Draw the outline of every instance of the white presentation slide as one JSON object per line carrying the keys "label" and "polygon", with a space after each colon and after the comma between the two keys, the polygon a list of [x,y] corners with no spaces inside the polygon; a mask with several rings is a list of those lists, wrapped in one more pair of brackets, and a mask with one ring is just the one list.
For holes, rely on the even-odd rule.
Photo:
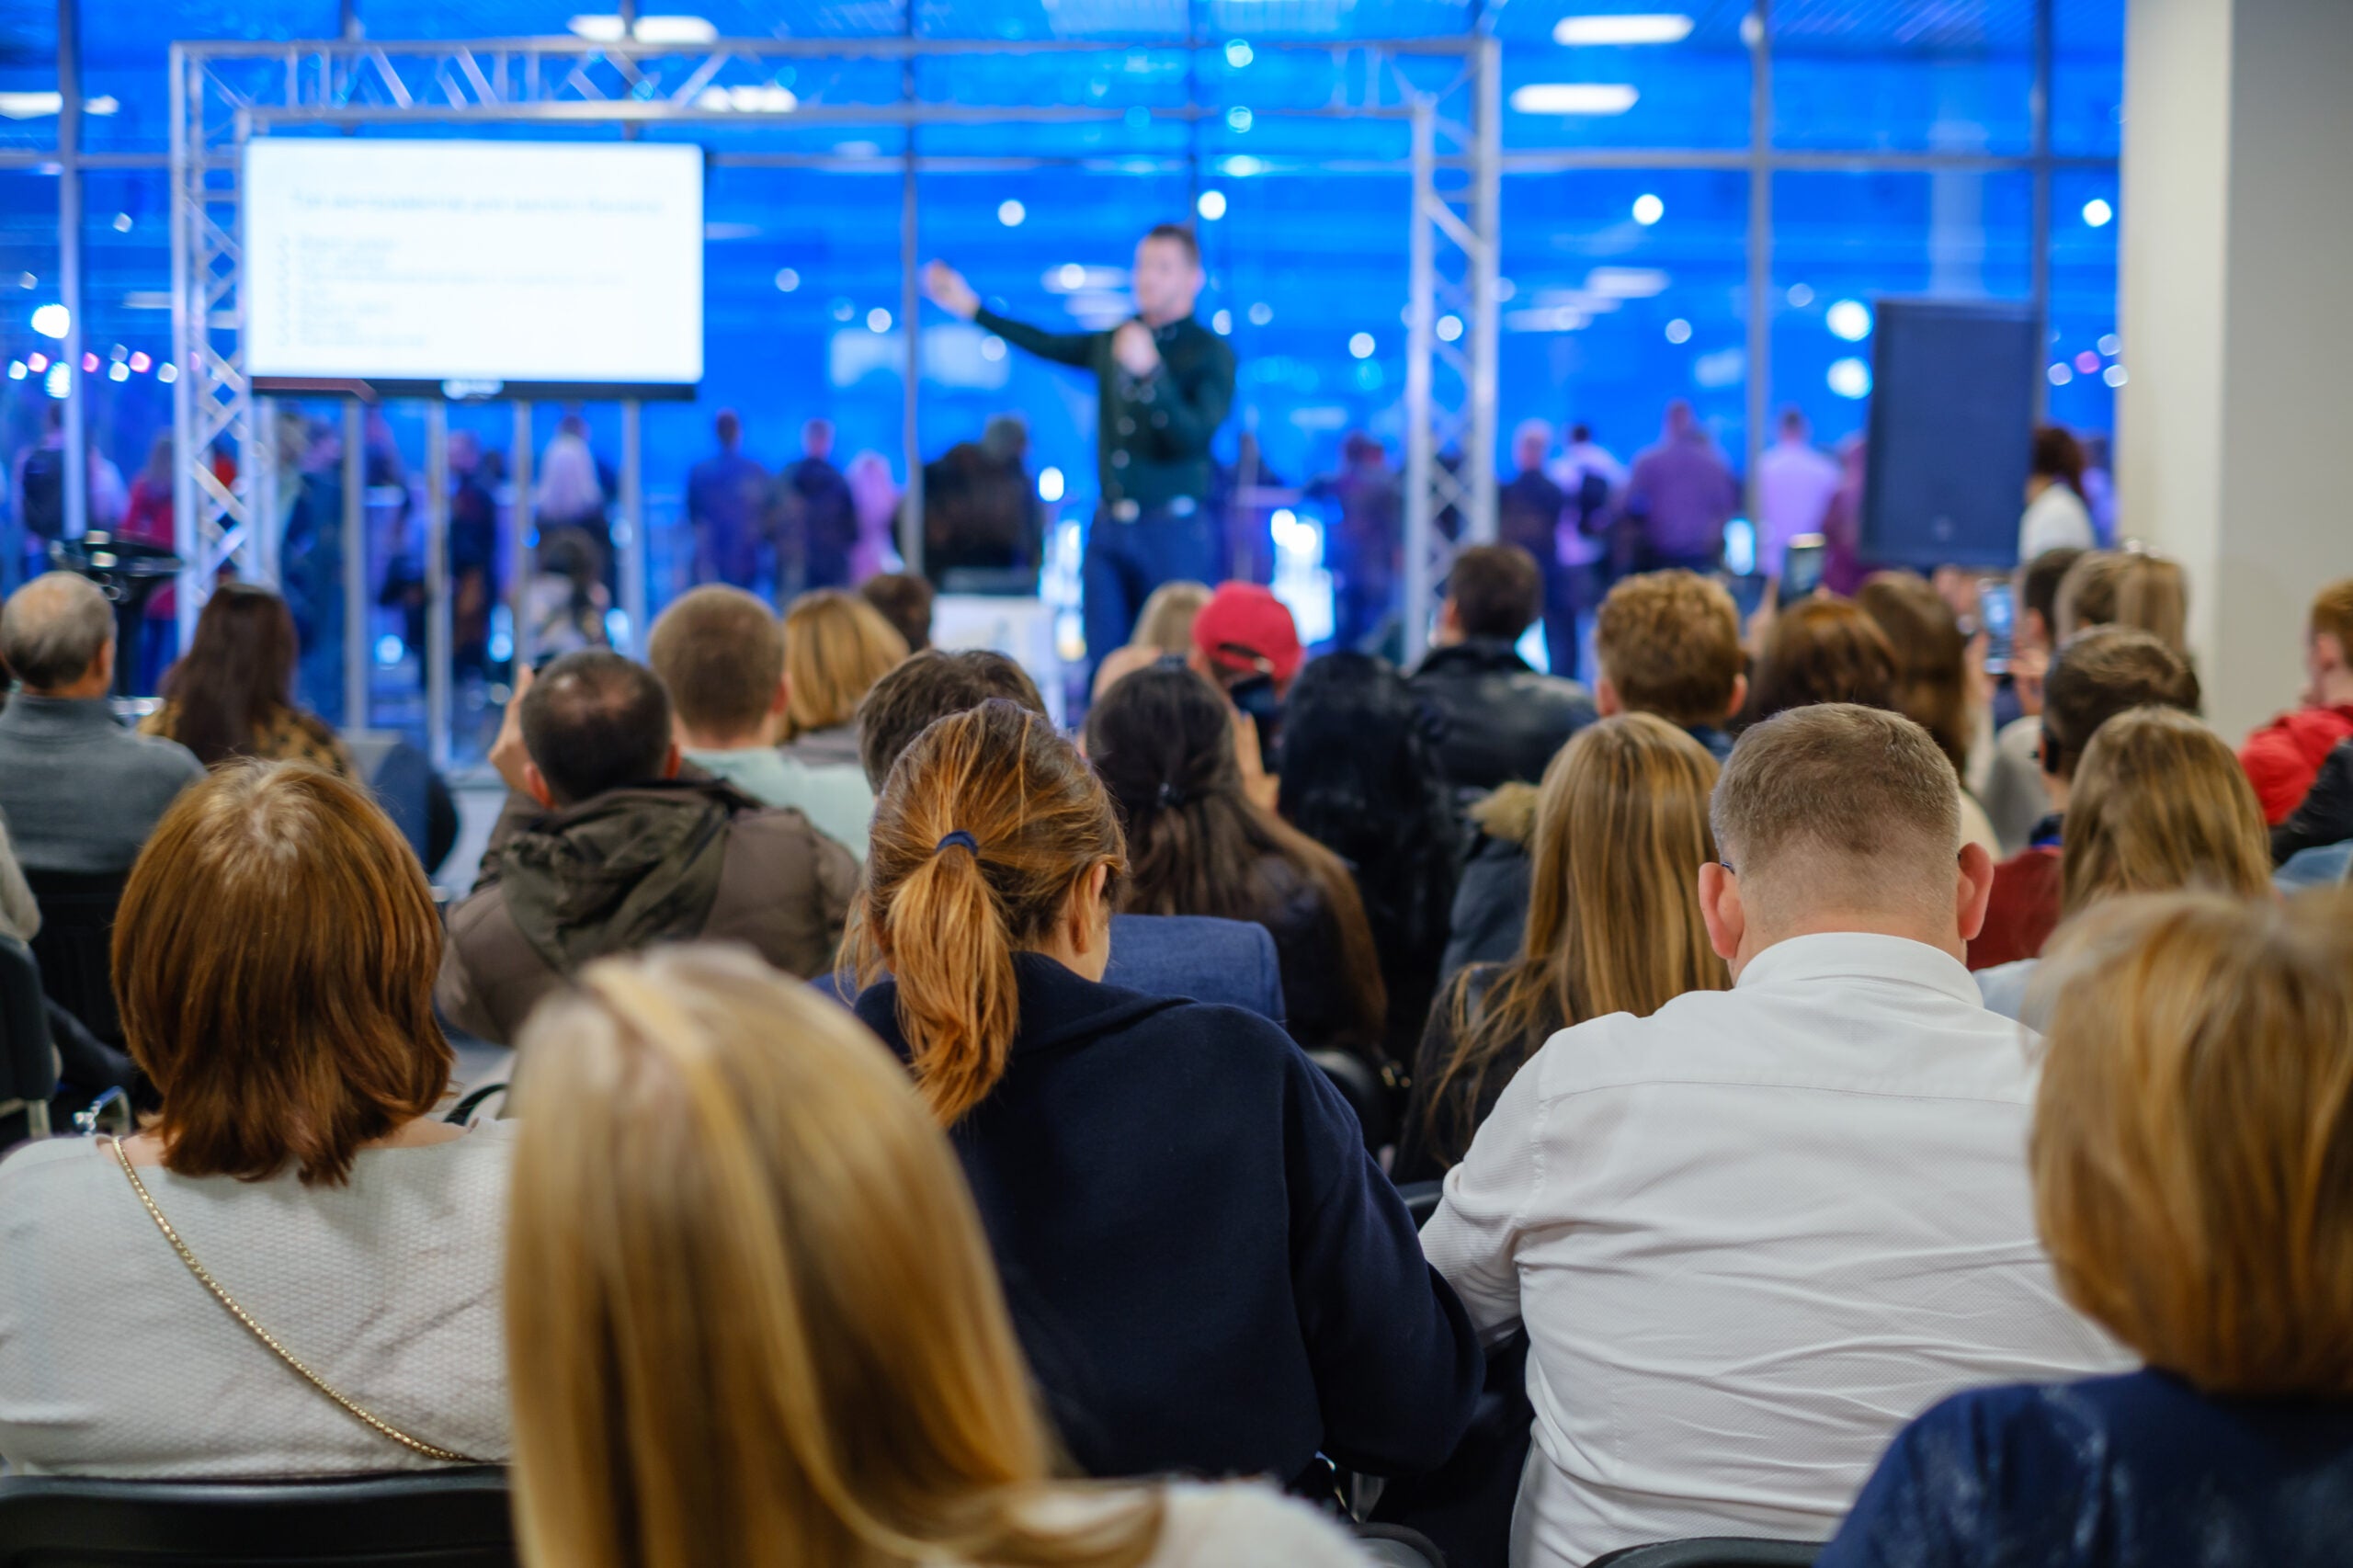
{"label": "white presentation slide", "polygon": [[703,154],[697,146],[258,138],[246,144],[243,184],[247,373],[258,377],[692,385],[703,373]]}

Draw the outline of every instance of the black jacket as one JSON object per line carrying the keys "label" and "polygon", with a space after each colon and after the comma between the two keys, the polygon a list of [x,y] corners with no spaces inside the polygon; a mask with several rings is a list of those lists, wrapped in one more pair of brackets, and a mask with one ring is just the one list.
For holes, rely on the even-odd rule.
{"label": "black jacket", "polygon": [[2337,844],[2353,838],[2353,739],[2337,744],[2325,759],[2303,801],[2286,821],[2270,829],[2274,862],[2280,865],[2303,849]]}
{"label": "black jacket", "polygon": [[1472,811],[1475,830],[1457,887],[1448,943],[1441,964],[1439,995],[1443,995],[1457,971],[1474,963],[1503,963],[1518,956],[1526,930],[1532,878],[1532,857],[1537,796],[1533,786],[1511,785],[1500,790]]}
{"label": "black jacket", "polygon": [[[1277,1026],[1255,1014],[1091,983],[1047,957],[1017,955],[1020,1020],[1006,1076],[951,1131],[1002,1273],[1018,1333],[1071,1454],[1093,1476],[1256,1474],[1290,1482],[1307,1471],[1319,1449],[1348,1467],[1390,1475],[1435,1468],[1450,1451],[1470,1420],[1483,1369],[1475,1334],[1457,1298],[1426,1262],[1404,1203],[1367,1153],[1354,1118],[1335,1089]],[[858,997],[858,1016],[904,1057],[893,982],[883,980]]]}
{"label": "black jacket", "polygon": [[1430,652],[1410,680],[1411,688],[1441,716],[1444,725],[1436,748],[1439,764],[1457,790],[1490,790],[1508,781],[1537,782],[1558,748],[1597,716],[1592,698],[1579,682],[1538,673],[1500,639],[1473,639]]}

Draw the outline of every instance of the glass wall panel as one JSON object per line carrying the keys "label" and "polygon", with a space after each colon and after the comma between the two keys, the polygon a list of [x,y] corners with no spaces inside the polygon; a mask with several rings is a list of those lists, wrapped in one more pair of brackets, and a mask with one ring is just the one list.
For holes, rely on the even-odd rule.
{"label": "glass wall panel", "polygon": [[2120,152],[2123,104],[2124,0],[2054,0],[2052,99],[2052,149],[2059,154],[2116,157]]}
{"label": "glass wall panel", "polygon": [[1505,140],[1513,150],[1582,147],[1741,147],[1750,142],[1751,64],[1737,7],[1708,6],[1697,19],[1671,14],[1658,19],[1689,28],[1678,36],[1654,35],[1657,41],[1621,43],[1623,18],[1577,15],[1583,6],[1515,6],[1501,10],[1495,27],[1504,42]]}
{"label": "glass wall panel", "polygon": [[0,447],[8,466],[0,531],[0,589],[13,588],[28,570],[40,570],[40,540],[27,540],[17,474],[25,453],[40,442],[56,404],[51,393],[65,389],[64,372],[51,373],[62,345],[44,329],[58,325],[50,313],[38,313],[59,300],[56,177],[35,173],[0,172],[0,358],[5,358],[6,381],[0,381]]}
{"label": "glass wall panel", "polygon": [[1859,8],[1837,0],[1788,0],[1772,7],[1773,142],[1780,148],[2022,153],[2032,150],[2032,8],[1979,1],[1951,6]]}

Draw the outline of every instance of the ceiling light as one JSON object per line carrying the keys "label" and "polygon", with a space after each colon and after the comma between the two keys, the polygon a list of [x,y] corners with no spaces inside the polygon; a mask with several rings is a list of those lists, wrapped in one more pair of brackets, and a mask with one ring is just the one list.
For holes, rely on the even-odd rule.
{"label": "ceiling light", "polygon": [[[701,17],[671,14],[640,16],[632,31],[636,42],[661,45],[688,45],[711,42],[720,36],[716,25]],[[618,43],[633,35],[627,21],[619,14],[585,14],[573,16],[568,21],[569,31],[588,42]]]}
{"label": "ceiling light", "polygon": [[1614,14],[1563,17],[1553,28],[1554,41],[1564,46],[1672,44],[1685,40],[1694,28],[1692,17],[1677,14]]}
{"label": "ceiling light", "polygon": [[1872,385],[1870,368],[1859,358],[1848,358],[1837,360],[1829,367],[1825,376],[1827,387],[1838,396],[1852,400],[1859,400],[1869,395]]}
{"label": "ceiling light", "polygon": [[1001,203],[997,210],[998,220],[1003,226],[1017,227],[1026,220],[1026,208],[1020,200],[1008,199]]}
{"label": "ceiling light", "polygon": [[70,332],[71,317],[67,308],[61,303],[52,302],[39,307],[32,312],[29,325],[35,333],[52,339],[63,340]]}
{"label": "ceiling light", "polygon": [[1824,324],[1834,335],[1843,340],[1851,342],[1859,341],[1870,335],[1873,327],[1870,309],[1859,301],[1849,299],[1836,301],[1828,308],[1824,314]]}
{"label": "ceiling light", "polygon": [[1646,193],[1638,197],[1632,204],[1631,214],[1637,223],[1646,227],[1656,224],[1664,216],[1664,202],[1657,195]]}
{"label": "ceiling light", "polygon": [[1639,91],[1631,85],[1581,83],[1540,83],[1524,85],[1510,94],[1510,107],[1517,112],[1531,115],[1574,115],[1603,116],[1623,114],[1638,101]]}
{"label": "ceiling light", "polygon": [[2089,226],[2097,228],[2106,226],[2113,218],[2114,210],[2111,205],[2104,199],[2095,198],[2085,204],[2082,210],[2082,220]]}
{"label": "ceiling light", "polygon": [[1198,200],[1197,209],[1201,218],[1207,221],[1217,221],[1223,217],[1227,210],[1227,199],[1222,191],[1212,188],[1202,192]]}

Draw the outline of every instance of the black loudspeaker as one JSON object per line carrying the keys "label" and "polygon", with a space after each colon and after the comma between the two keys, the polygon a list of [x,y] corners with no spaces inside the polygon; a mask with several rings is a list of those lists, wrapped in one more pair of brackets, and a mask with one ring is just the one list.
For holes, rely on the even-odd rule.
{"label": "black loudspeaker", "polygon": [[2031,307],[2022,302],[1885,301],[1876,306],[1865,492],[1859,551],[1868,562],[1928,569],[1944,564],[2007,568],[2015,562],[2033,431],[2035,379],[2041,369],[2040,328]]}

